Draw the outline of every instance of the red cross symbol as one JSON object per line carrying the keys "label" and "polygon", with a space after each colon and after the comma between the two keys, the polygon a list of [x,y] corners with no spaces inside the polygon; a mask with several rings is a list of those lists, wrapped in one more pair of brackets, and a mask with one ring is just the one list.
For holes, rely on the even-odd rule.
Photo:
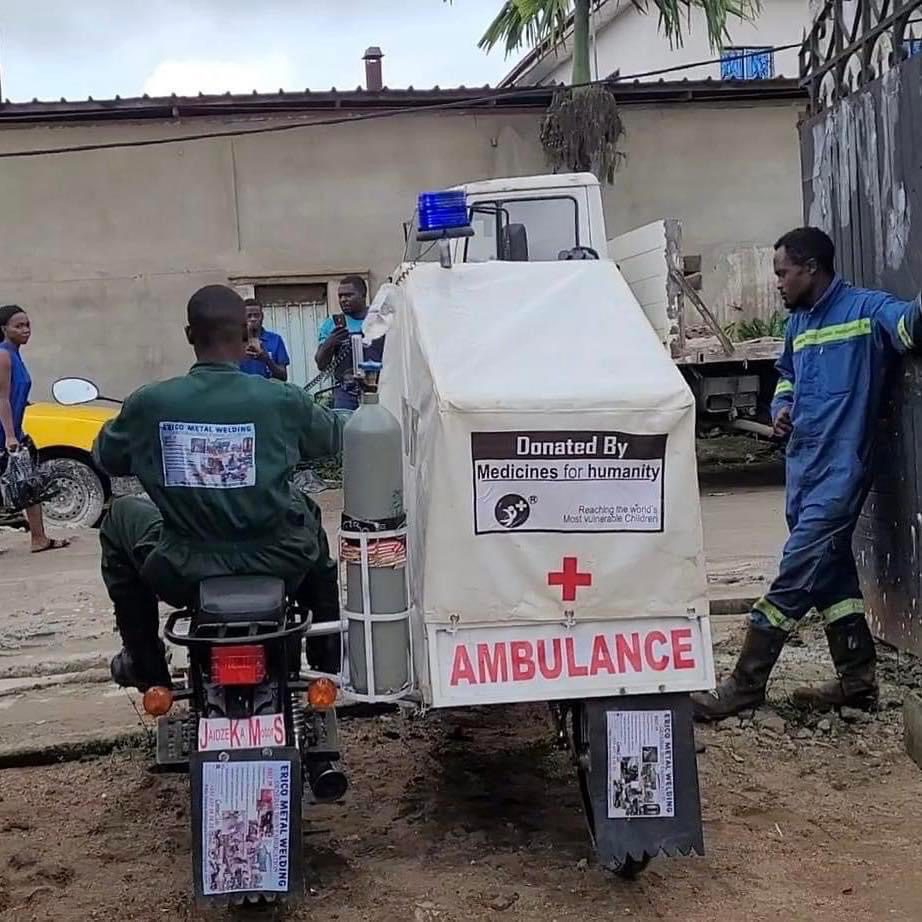
{"label": "red cross symbol", "polygon": [[556,572],[549,572],[547,576],[549,586],[560,586],[562,590],[562,602],[573,602],[576,598],[576,591],[578,587],[587,587],[592,585],[592,578],[591,573],[582,573],[578,571],[578,562],[576,557],[563,557],[562,571]]}

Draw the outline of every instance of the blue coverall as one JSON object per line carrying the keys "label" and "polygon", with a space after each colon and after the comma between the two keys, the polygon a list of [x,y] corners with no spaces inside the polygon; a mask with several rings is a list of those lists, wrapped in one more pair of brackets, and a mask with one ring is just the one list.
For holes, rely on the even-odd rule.
{"label": "blue coverall", "polygon": [[855,289],[837,276],[813,308],[792,311],[787,327],[784,350],[776,366],[780,375],[772,405],[772,418],[789,406],[793,428],[787,448],[786,516],[791,535],[785,545],[779,571],[767,594],[753,606],[752,623],[791,631],[814,605],[829,625],[846,616],[864,613],[851,538],[870,485],[873,441],[888,367],[897,354],[922,346],[922,317],[919,300],[903,302],[884,292]]}

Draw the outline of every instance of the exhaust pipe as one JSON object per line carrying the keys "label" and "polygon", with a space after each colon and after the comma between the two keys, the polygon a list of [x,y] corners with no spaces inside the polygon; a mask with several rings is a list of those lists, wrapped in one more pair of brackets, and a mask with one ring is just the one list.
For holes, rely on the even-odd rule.
{"label": "exhaust pipe", "polygon": [[327,803],[341,800],[348,788],[348,780],[338,764],[320,760],[320,762],[309,762],[307,766],[307,776],[311,790],[316,801],[322,803]]}

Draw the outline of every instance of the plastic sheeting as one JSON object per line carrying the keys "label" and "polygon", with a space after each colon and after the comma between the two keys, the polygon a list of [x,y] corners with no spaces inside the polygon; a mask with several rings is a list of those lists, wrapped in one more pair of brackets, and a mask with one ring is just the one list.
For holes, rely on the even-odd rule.
{"label": "plastic sheeting", "polygon": [[[618,622],[641,627],[645,619],[692,619],[702,665],[695,669],[697,687],[711,673],[705,577],[695,455],[693,398],[613,262],[461,264],[447,270],[435,264],[417,264],[400,283],[384,358],[381,400],[402,423],[405,455],[405,498],[409,521],[410,584],[417,630],[433,646],[434,630],[481,630],[529,626],[537,628]],[[417,661],[423,674],[442,654],[430,648],[427,662]]]}

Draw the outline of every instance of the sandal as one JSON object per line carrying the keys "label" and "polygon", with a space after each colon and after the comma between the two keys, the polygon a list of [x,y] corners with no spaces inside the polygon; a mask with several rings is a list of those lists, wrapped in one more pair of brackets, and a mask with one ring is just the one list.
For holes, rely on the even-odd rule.
{"label": "sandal", "polygon": [[71,543],[70,539],[48,539],[48,543],[40,547],[34,547],[31,549],[31,553],[35,554],[53,550],[62,549],[68,547]]}

